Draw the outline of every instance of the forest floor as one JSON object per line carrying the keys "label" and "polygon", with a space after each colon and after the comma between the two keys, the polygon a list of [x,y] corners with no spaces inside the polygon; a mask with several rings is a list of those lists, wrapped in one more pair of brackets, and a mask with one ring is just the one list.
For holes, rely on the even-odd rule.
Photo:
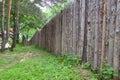
{"label": "forest floor", "polygon": [[13,52],[7,51],[3,52],[5,53],[0,53],[0,80],[98,80],[96,79],[95,79],[92,72],[85,69],[80,68],[80,66],[74,66],[68,63],[68,65],[64,60],[60,60],[63,58],[50,54],[49,52],[41,50],[34,46],[25,47],[21,45],[17,45],[17,46]]}

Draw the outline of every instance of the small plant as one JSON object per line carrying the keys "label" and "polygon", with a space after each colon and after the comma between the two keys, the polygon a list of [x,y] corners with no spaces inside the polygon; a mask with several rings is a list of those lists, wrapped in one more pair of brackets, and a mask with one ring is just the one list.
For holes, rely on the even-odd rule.
{"label": "small plant", "polygon": [[59,60],[59,61],[64,63],[65,64],[69,64],[75,66],[80,65],[81,64],[81,60],[82,60],[80,55],[76,55],[76,56],[69,54],[65,54],[57,59]]}
{"label": "small plant", "polygon": [[85,63],[80,66],[85,69],[90,69],[91,68],[91,64],[88,62]]}
{"label": "small plant", "polygon": [[114,72],[114,68],[110,67],[106,64],[106,66],[102,68],[100,68],[100,70],[102,74],[101,73],[101,78],[105,80],[112,80],[113,78],[113,76],[117,76],[119,75]]}
{"label": "small plant", "polygon": [[[11,66],[7,68],[3,67],[1,68],[4,69],[0,74],[0,80],[89,80],[91,77],[92,79],[90,80],[95,80],[91,75],[90,77],[91,72],[87,73],[89,74],[83,74],[82,71],[79,70],[79,68],[75,68],[74,66],[70,65],[75,63],[75,64],[81,60],[80,56],[78,56],[66,55],[61,57],[57,57],[46,51],[44,51],[40,49],[35,46],[24,47],[20,45],[17,45],[17,46],[13,52],[10,52],[10,56],[10,58],[7,58],[8,56],[4,58],[3,55],[9,55],[9,50],[7,54],[0,54],[3,56],[0,56],[1,58],[0,65],[6,63],[6,61],[8,62],[14,56],[11,56],[12,55],[17,55],[21,60],[21,56],[28,53],[29,52],[33,53],[33,57],[26,59],[22,62],[15,63]],[[15,58],[12,62],[12,63],[17,60],[20,60]],[[9,64],[5,64],[6,67]],[[5,58],[5,62],[4,60]]]}
{"label": "small plant", "polygon": [[117,76],[119,75],[114,72],[114,68],[109,66],[105,61],[100,69],[100,74],[96,74],[98,78],[98,79],[103,80],[113,80],[114,75],[115,76]]}
{"label": "small plant", "polygon": [[78,66],[79,65],[82,63],[82,56],[80,55],[76,55],[74,59],[74,60]]}

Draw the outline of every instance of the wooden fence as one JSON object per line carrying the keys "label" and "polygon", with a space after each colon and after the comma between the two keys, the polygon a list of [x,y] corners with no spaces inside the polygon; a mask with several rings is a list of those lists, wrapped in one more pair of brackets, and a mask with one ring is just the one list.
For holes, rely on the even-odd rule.
{"label": "wooden fence", "polygon": [[[115,71],[115,72],[119,73],[120,72],[119,68],[120,70],[120,0],[75,0],[74,2],[70,4],[63,10],[49,21],[43,28],[42,30],[36,32],[32,39],[29,42],[29,44],[35,44],[42,48],[43,48],[52,52],[56,54],[64,54],[66,53],[76,55],[82,55],[82,58],[83,62],[89,62],[91,63],[93,68],[100,68],[102,64],[102,63],[107,62],[110,66],[114,67]],[[115,80],[118,80],[118,78],[115,78]]]}

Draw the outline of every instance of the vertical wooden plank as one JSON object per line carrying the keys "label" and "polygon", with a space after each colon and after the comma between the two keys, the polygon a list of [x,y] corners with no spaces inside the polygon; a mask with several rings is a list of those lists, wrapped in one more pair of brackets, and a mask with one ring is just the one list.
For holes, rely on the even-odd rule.
{"label": "vertical wooden plank", "polygon": [[43,28],[41,31],[41,48],[43,48],[43,42],[42,44],[43,36]]}
{"label": "vertical wooden plank", "polygon": [[67,51],[66,48],[66,8],[65,8],[62,13],[62,54],[63,54]]}
{"label": "vertical wooden plank", "polygon": [[88,18],[87,27],[88,25],[87,32],[87,61],[91,63],[91,4],[90,0],[88,0]]}
{"label": "vertical wooden plank", "polygon": [[[71,3],[68,8],[69,8],[69,20],[70,18],[69,23],[69,44],[70,42],[69,46],[70,48],[69,53],[73,54],[74,56],[73,51],[73,25],[72,21],[73,23],[73,18],[72,7],[74,6],[73,3]],[[75,26],[74,25],[74,27],[75,27]]]}
{"label": "vertical wooden plank", "polygon": [[[52,34],[51,40],[51,44],[52,42],[51,46],[51,50],[54,54],[55,49],[55,45],[54,40],[55,42],[55,36],[56,24],[56,19],[54,18],[57,18],[57,17],[54,17],[52,23],[52,24],[51,28],[52,26],[51,31],[51,36]],[[58,21],[59,21],[59,17],[58,17]],[[59,46],[60,45],[56,46],[59,47]],[[59,33],[59,32],[58,31],[58,33]]]}
{"label": "vertical wooden plank", "polygon": [[48,34],[49,38],[48,36],[49,40],[48,38],[49,41],[48,42],[49,47],[48,48],[49,52],[51,49],[51,44],[50,46],[51,41],[50,43],[51,39],[51,33],[50,28],[51,30],[51,20],[48,25],[47,23],[48,31],[49,36]]}
{"label": "vertical wooden plank", "polygon": [[66,12],[66,41],[67,49],[67,53],[70,53],[71,50],[70,49],[71,45],[70,47],[70,32],[71,34],[70,25],[70,8],[69,10],[70,5],[70,3],[67,7]]}
{"label": "vertical wooden plank", "polygon": [[59,47],[60,45],[59,50],[60,56],[62,53],[62,10],[59,16],[60,17],[59,22],[59,30],[60,28],[59,33],[60,37],[59,42]]}
{"label": "vertical wooden plank", "polygon": [[52,45],[53,47],[52,42],[52,31],[51,33],[52,29],[52,21],[51,19],[49,26],[49,34],[50,38],[49,42],[50,46],[49,47],[49,51],[52,51]]}
{"label": "vertical wooden plank", "polygon": [[48,27],[50,26],[46,26],[46,32],[45,30],[46,34],[45,45],[45,46],[48,51],[48,39],[49,35],[47,34],[49,34]]}
{"label": "vertical wooden plank", "polygon": [[61,14],[63,13],[60,13],[56,15],[55,22],[56,25],[54,29],[55,29],[55,36],[54,34],[55,38],[55,52],[58,56],[59,55],[62,53],[61,46],[62,42],[61,44],[62,40],[61,34],[62,36],[61,29],[61,18],[62,20],[61,16],[62,18]]}
{"label": "vertical wooden plank", "polygon": [[110,16],[111,12],[109,11],[111,11],[111,7],[110,2],[112,0],[108,0],[107,3],[107,14],[106,19],[107,17],[106,21],[107,19],[106,23],[105,34],[105,48],[104,57],[105,61],[103,61],[107,63],[108,56],[109,50],[109,32],[110,22],[110,18],[111,14]]}
{"label": "vertical wooden plank", "polygon": [[42,47],[44,50],[45,48],[45,27],[43,28],[41,34],[42,32],[41,36],[42,34],[42,41],[41,39]]}
{"label": "vertical wooden plank", "polygon": [[98,65],[98,31],[99,23],[98,25],[99,21],[99,0],[96,0],[96,5],[95,10],[96,8],[95,19],[95,43],[94,56],[94,68],[97,68],[98,67],[97,63]]}
{"label": "vertical wooden plank", "polygon": [[90,18],[91,24],[90,22],[91,30],[91,67],[94,68],[94,53],[95,45],[92,44],[95,44],[95,19],[96,15],[95,17],[96,13],[95,15],[96,9],[95,10],[96,2],[95,1],[97,0],[91,0],[90,3],[90,11],[89,16],[90,14]]}
{"label": "vertical wooden plank", "polygon": [[94,56],[95,44],[94,46],[95,42],[95,26],[96,28],[95,23],[96,19],[95,21],[96,17],[95,19],[96,16],[95,15],[96,10],[95,6],[96,6],[95,0],[89,0],[88,9],[88,17],[87,30],[88,34],[87,32],[87,42],[88,40],[87,45],[87,58],[88,62],[92,63],[91,64],[92,69],[94,66]]}
{"label": "vertical wooden plank", "polygon": [[51,39],[50,33],[50,29],[51,25],[49,23],[48,25],[50,26],[47,26],[47,30],[48,40],[48,45],[47,43],[48,47],[49,52],[50,50],[50,37]]}
{"label": "vertical wooden plank", "polygon": [[39,32],[37,31],[36,30],[35,39],[34,37],[35,43],[35,45],[38,46],[38,42],[39,38],[38,36]]}
{"label": "vertical wooden plank", "polygon": [[72,19],[73,18],[72,24],[73,22],[73,53],[74,55],[78,55],[77,50],[77,44],[79,43],[77,43],[79,35],[78,37],[78,31],[79,27],[78,29],[80,23],[79,22],[79,10],[80,0],[75,0],[73,4],[72,11],[72,15],[73,15]]}
{"label": "vertical wooden plank", "polygon": [[56,26],[55,35],[55,54],[57,54],[59,49],[58,50],[59,46],[58,48],[59,44],[59,16],[58,18],[59,15],[57,13],[55,20],[56,18],[56,24],[55,28]]}
{"label": "vertical wooden plank", "polygon": [[[50,51],[50,27],[52,26],[50,25],[50,21],[49,24],[47,23],[46,27],[47,27],[47,35],[49,36],[47,37],[48,40],[47,40],[48,51]],[[48,26],[49,25],[49,26]]]}
{"label": "vertical wooden plank", "polygon": [[112,68],[113,64],[113,59],[114,47],[113,49],[114,45],[115,32],[116,22],[116,8],[117,6],[116,1],[118,0],[111,0],[111,6],[110,17],[110,21],[109,34],[109,48],[108,59],[108,63]]}
{"label": "vertical wooden plank", "polygon": [[81,34],[80,39],[80,43],[81,41],[80,46],[80,52],[83,56],[83,49],[84,37],[84,33],[85,21],[85,0],[81,0],[82,5],[81,8],[81,32],[80,36]]}
{"label": "vertical wooden plank", "polygon": [[82,63],[87,62],[87,30],[88,24],[87,26],[88,20],[88,0],[86,0],[85,3],[85,15],[84,28],[84,36],[83,49],[82,62],[84,62]]}
{"label": "vertical wooden plank", "polygon": [[[77,51],[76,52],[80,55],[82,56],[81,49],[81,18],[82,14],[81,16],[82,10],[82,0],[78,0],[78,24],[77,22],[78,26],[77,29],[76,33],[77,31],[76,35],[77,45],[76,43],[77,49]],[[76,25],[76,23],[73,24]],[[76,16],[76,15],[75,14],[75,16]]]}
{"label": "vertical wooden plank", "polygon": [[44,27],[44,49],[47,50],[46,47],[46,27]]}
{"label": "vertical wooden plank", "polygon": [[70,6],[71,8],[71,2],[67,7],[66,13],[67,11],[66,20],[66,35],[67,49],[67,53],[71,54],[72,52],[72,42],[71,44],[72,41],[72,37],[71,39],[72,35],[71,37],[72,33],[71,35],[72,31],[71,18],[71,11]]}
{"label": "vertical wooden plank", "polygon": [[[94,51],[94,44],[93,46],[94,42],[94,6],[93,8],[94,4],[93,2],[95,1],[91,0],[90,1],[90,13],[89,11],[90,20],[89,19],[88,17],[88,21],[90,21],[90,34],[89,38],[90,36],[90,44],[89,42],[90,46],[90,50],[89,55],[90,53],[90,60],[91,66],[93,69],[93,65],[94,61],[93,62],[94,58],[93,60],[94,56],[94,53],[93,55]],[[88,27],[88,29],[89,29],[89,28]],[[88,34],[89,34],[89,33],[88,32]]]}
{"label": "vertical wooden plank", "polygon": [[[76,54],[76,25],[75,24],[76,24],[76,18],[75,15],[78,15],[75,13],[76,12],[76,6],[78,5],[76,4],[76,0],[72,3],[72,6],[71,6],[71,17],[72,19],[71,19],[71,23],[72,23],[72,31],[73,33],[72,33],[72,50],[74,51],[72,52],[74,56]],[[76,4],[76,5],[75,5]]]}
{"label": "vertical wooden plank", "polygon": [[[115,35],[114,48],[114,56],[113,54],[114,58],[114,67],[115,71],[114,69],[115,73],[116,73],[120,75],[119,71],[120,67],[120,60],[119,62],[120,58],[120,0],[117,0],[117,4],[116,2],[117,6],[117,12],[116,16],[117,14],[116,20],[116,24]],[[114,76],[114,80],[120,80],[119,78]],[[116,8],[115,7],[115,9],[116,9]]]}
{"label": "vertical wooden plank", "polygon": [[41,48],[41,30],[39,30],[39,48]]}
{"label": "vertical wooden plank", "polygon": [[69,51],[68,52],[69,48],[69,30],[68,32],[69,28],[69,24],[68,26],[69,21],[69,17],[68,13],[69,15],[68,7],[67,5],[66,12],[66,32],[65,30],[66,36],[65,34],[66,38],[66,48],[67,52],[66,50],[67,54]]}
{"label": "vertical wooden plank", "polygon": [[103,4],[104,3],[103,18],[103,23],[102,36],[102,48],[101,61],[101,68],[104,61],[105,61],[105,56],[104,58],[105,54],[105,47],[106,49],[105,44],[105,37],[106,39],[105,35],[106,37],[106,32],[107,20],[106,15],[107,17],[107,0],[104,0]]}
{"label": "vertical wooden plank", "polygon": [[104,9],[103,3],[104,5],[103,0],[98,0],[100,1],[99,4],[99,20],[98,33],[98,51],[99,49],[98,54],[98,68],[102,67],[101,66],[101,60],[102,46],[102,36],[103,22],[103,7]]}
{"label": "vertical wooden plank", "polygon": [[104,57],[105,61],[103,62],[107,63],[109,50],[109,32],[110,24],[111,10],[111,0],[108,0],[107,3],[107,11],[106,22],[105,35],[105,48]]}
{"label": "vertical wooden plank", "polygon": [[52,23],[51,25],[52,20],[51,20],[49,25],[48,23],[49,27],[49,37],[50,35],[49,40],[49,51],[51,51],[51,45],[52,47],[51,42],[51,37],[52,39],[51,33],[51,29]]}

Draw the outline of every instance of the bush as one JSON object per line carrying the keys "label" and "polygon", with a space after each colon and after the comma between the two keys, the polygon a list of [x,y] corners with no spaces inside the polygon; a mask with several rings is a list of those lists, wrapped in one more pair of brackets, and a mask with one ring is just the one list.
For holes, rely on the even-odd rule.
{"label": "bush", "polygon": [[63,55],[57,59],[64,64],[68,65],[69,64],[73,66],[77,66],[81,64],[81,59],[82,61],[81,56],[82,55],[76,55],[76,56],[69,54],[65,54]]}

